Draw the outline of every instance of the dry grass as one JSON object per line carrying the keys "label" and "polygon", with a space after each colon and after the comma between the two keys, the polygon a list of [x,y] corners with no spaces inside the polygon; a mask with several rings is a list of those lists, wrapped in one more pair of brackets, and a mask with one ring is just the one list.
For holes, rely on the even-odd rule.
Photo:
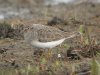
{"label": "dry grass", "polygon": [[[97,43],[95,39],[95,41],[90,37],[90,33],[88,32],[88,28],[86,31],[86,27],[85,29],[84,25],[81,25],[79,29],[79,31],[81,34],[80,40],[77,40],[78,44],[76,44],[80,47],[76,48],[78,47],[72,47],[71,45],[67,45],[65,44],[61,46],[64,48],[65,48],[67,53],[65,53],[65,57],[63,58],[55,58],[54,56],[50,59],[52,60],[48,60],[44,57],[46,56],[34,57],[34,59],[28,61],[27,65],[25,65],[25,66],[21,68],[22,67],[18,67],[13,60],[9,61],[10,65],[10,69],[9,67],[4,68],[0,70],[0,75],[42,75],[40,74],[45,75],[67,75],[65,74],[70,75],[77,75],[82,74],[87,75],[85,74],[92,75],[99,75],[100,64],[98,60],[97,62],[96,56],[100,49],[99,45]],[[69,58],[67,58],[66,54],[67,54],[69,49],[70,51],[71,49],[72,53],[70,53],[69,57],[74,57],[69,60]],[[73,56],[73,51],[75,50],[76,52],[75,56]],[[81,59],[75,59],[75,58],[77,56]],[[87,58],[89,58],[90,59],[87,64]],[[3,25],[7,26],[6,25],[5,22]],[[8,32],[10,28],[8,26]],[[2,43],[4,43],[3,41]],[[6,62],[8,62],[7,60]]]}

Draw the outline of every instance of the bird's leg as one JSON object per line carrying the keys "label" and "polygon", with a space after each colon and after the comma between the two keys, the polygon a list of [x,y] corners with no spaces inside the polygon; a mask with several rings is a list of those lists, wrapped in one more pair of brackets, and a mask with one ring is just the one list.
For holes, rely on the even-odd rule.
{"label": "bird's leg", "polygon": [[48,61],[49,57],[49,50],[48,48],[46,55],[46,58]]}
{"label": "bird's leg", "polygon": [[51,49],[48,49],[47,56],[46,55],[47,60],[51,60],[50,59],[52,55],[52,53]]}
{"label": "bird's leg", "polygon": [[52,55],[52,52],[50,48],[49,50],[49,57],[53,56]]}
{"label": "bird's leg", "polygon": [[44,48],[41,56],[44,57],[45,57],[45,53],[46,55]]}
{"label": "bird's leg", "polygon": [[62,46],[60,43],[59,47],[61,48]]}

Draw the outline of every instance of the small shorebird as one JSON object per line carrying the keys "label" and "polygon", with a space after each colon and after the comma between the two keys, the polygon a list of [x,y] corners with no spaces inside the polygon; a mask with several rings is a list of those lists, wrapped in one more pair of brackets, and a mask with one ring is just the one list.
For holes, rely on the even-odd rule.
{"label": "small shorebird", "polygon": [[54,27],[44,25],[38,24],[34,24],[32,25],[31,25],[25,29],[24,33],[24,37],[26,42],[34,47],[45,49],[51,49],[59,45],[60,45],[66,40],[70,38],[72,38],[78,35],[78,32],[76,32],[71,35],[69,35],[69,33],[62,31],[61,30]]}

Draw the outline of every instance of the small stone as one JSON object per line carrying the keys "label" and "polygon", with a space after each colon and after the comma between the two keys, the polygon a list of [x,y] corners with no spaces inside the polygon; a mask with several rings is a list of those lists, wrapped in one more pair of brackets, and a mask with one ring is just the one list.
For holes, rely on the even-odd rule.
{"label": "small stone", "polygon": [[58,58],[61,58],[61,54],[58,54]]}

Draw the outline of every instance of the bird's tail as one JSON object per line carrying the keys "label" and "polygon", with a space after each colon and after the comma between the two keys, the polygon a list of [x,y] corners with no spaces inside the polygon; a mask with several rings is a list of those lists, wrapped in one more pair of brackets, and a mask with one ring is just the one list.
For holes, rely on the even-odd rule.
{"label": "bird's tail", "polygon": [[78,32],[73,32],[70,36],[66,37],[66,41],[68,39],[73,38],[80,35],[80,33]]}

